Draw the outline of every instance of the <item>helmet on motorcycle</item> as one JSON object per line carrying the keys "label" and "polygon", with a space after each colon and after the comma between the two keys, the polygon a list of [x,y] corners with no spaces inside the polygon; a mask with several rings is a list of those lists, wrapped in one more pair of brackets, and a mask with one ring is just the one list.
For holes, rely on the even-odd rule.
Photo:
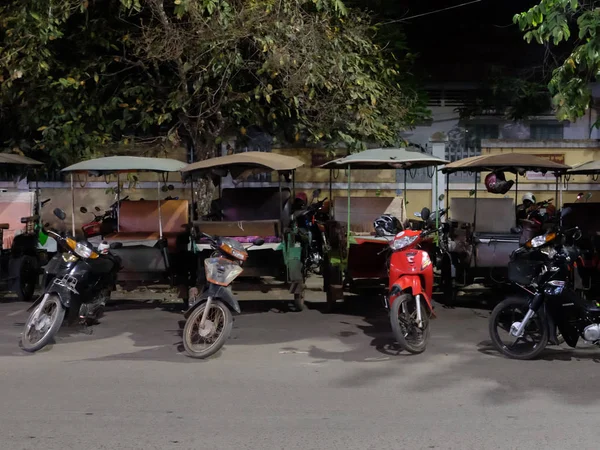
{"label": "helmet on motorcycle", "polygon": [[514,184],[514,180],[507,181],[505,176],[503,172],[499,171],[500,172],[492,172],[486,176],[485,181],[485,185],[488,192],[496,194],[504,194],[510,190]]}
{"label": "helmet on motorcycle", "polygon": [[308,199],[306,193],[302,192],[300,192],[296,194],[295,198],[296,200],[300,200],[306,204],[308,201]]}
{"label": "helmet on motorcycle", "polygon": [[386,236],[394,236],[400,231],[402,227],[398,219],[390,214],[383,214],[374,221],[374,226],[376,235],[381,237]]}
{"label": "helmet on motorcycle", "polygon": [[534,195],[530,192],[526,193],[522,196],[522,203],[524,203],[527,201],[528,201],[534,204],[536,203],[536,199]]}

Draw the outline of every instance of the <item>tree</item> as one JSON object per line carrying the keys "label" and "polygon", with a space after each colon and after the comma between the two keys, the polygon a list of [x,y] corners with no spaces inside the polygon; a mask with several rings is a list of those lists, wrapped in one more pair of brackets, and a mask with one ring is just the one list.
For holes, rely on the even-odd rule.
{"label": "tree", "polygon": [[524,37],[528,42],[535,41],[540,44],[558,46],[571,45],[568,56],[553,72],[549,87],[559,119],[573,121],[585,114],[589,108],[591,100],[590,82],[597,81],[600,73],[600,40],[597,33],[600,28],[600,2],[593,0],[580,2],[576,0],[542,0],[539,4],[514,17],[514,22],[525,32]]}
{"label": "tree", "polygon": [[91,152],[100,143],[157,136],[174,141],[185,140],[193,145],[201,159],[210,156],[221,138],[235,132],[243,136],[249,126],[257,126],[276,137],[311,143],[343,143],[356,148],[369,141],[391,146],[398,141],[399,132],[427,114],[415,90],[406,87],[402,56],[374,42],[377,30],[368,14],[348,8],[339,0],[98,0],[15,0],[0,9],[2,40],[0,51],[2,120],[10,125],[3,128],[3,141],[30,153],[42,149],[63,163]]}

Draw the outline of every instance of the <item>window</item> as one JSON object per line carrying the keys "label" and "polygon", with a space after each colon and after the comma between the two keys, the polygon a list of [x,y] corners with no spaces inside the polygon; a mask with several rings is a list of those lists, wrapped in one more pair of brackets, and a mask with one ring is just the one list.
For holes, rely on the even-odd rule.
{"label": "window", "polygon": [[[446,159],[452,162],[469,157],[481,155],[481,143],[482,139],[499,139],[499,126],[496,124],[469,124],[464,127],[455,127],[448,135],[449,141],[446,147]],[[451,181],[462,181],[467,179],[472,180],[473,174],[459,172],[451,176]]]}
{"label": "window", "polygon": [[530,124],[530,139],[537,140],[552,140],[563,139],[564,135],[563,124]]}

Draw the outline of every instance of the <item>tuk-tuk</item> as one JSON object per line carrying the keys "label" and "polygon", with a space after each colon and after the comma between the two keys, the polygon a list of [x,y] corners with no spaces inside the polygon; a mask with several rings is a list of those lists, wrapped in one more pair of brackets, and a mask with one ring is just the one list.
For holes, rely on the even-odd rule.
{"label": "tuk-tuk", "polygon": [[[7,281],[8,288],[16,294],[20,301],[32,301],[39,278],[40,269],[49,259],[49,253],[56,252],[56,242],[43,233],[41,224],[40,209],[48,200],[40,203],[39,190],[36,185],[35,193],[9,192],[0,192],[0,239],[0,252],[1,256],[0,273],[0,278]],[[44,163],[16,154],[0,153],[0,167],[7,168],[12,172],[16,169],[19,174],[32,168],[40,167]]]}
{"label": "tuk-tuk", "polygon": [[[286,288],[293,297],[296,310],[304,309],[305,271],[303,267],[303,247],[291,224],[292,206],[295,196],[295,170],[303,165],[302,161],[292,157],[271,153],[253,151],[213,158],[188,165],[182,169],[183,175],[193,179],[204,178],[215,182],[218,186],[218,199],[213,201],[211,214],[192,223],[200,233],[235,239],[249,249],[249,258],[244,264],[244,271],[237,286],[244,286],[244,280],[253,279],[260,279],[261,289],[277,289]],[[239,181],[245,179],[248,175],[277,172],[278,187],[244,187],[222,188],[221,178],[231,175],[232,179]],[[204,273],[202,260],[210,256],[211,250],[210,243],[199,234],[192,247],[198,258],[198,284],[203,284]],[[258,237],[265,241],[263,245],[250,247]],[[282,182],[289,185],[284,188]]]}
{"label": "tuk-tuk", "polygon": [[[333,309],[337,301],[344,298],[344,292],[355,292],[366,284],[372,289],[386,289],[388,281],[387,251],[390,241],[389,237],[376,236],[373,222],[380,215],[388,213],[400,219],[404,218],[406,213],[406,170],[445,165],[447,161],[422,153],[401,148],[388,148],[368,150],[326,163],[320,167],[330,169],[330,181],[333,170],[346,169],[348,178],[347,198],[335,198],[333,202],[333,211],[332,220],[326,225],[330,250],[325,255],[323,288],[327,295],[328,308]],[[377,171],[391,169],[405,169],[403,198],[387,198],[378,196],[357,198],[351,196],[352,183],[351,170],[370,170]]]}
{"label": "tuk-tuk", "polygon": [[[72,235],[76,235],[75,219],[74,174],[88,174],[94,176],[145,172],[156,173],[157,179],[157,200],[131,200],[119,203],[117,213],[117,231],[99,238],[108,242],[120,242],[123,247],[112,251],[122,259],[122,268],[118,275],[118,282],[126,289],[133,289],[142,285],[167,285],[180,287],[179,296],[186,301],[191,274],[189,269],[193,263],[188,250],[189,240],[189,201],[184,199],[161,200],[162,186],[166,181],[165,177],[170,173],[179,173],[187,164],[174,159],[126,156],[112,156],[83,161],[63,169],[62,172],[70,174],[72,195],[71,226]],[[98,244],[91,237],[90,242]]]}
{"label": "tuk-tuk", "polygon": [[[530,154],[508,153],[490,155],[483,155],[462,159],[446,165],[441,171],[448,176],[453,173],[462,172],[474,173],[475,180],[472,198],[451,198],[449,208],[448,231],[442,239],[442,247],[445,251],[441,265],[441,285],[446,302],[452,302],[455,298],[457,291],[475,283],[482,283],[485,287],[502,285],[506,280],[506,272],[511,253],[518,248],[522,238],[519,230],[521,225],[517,220],[518,193],[519,177],[528,171],[554,174],[556,183],[555,201],[559,201],[559,178],[571,167]],[[504,171],[515,175],[515,181],[509,180],[508,191],[514,186],[514,199],[505,191],[496,198],[478,198],[479,177],[483,171],[498,174],[502,179]],[[449,190],[449,177],[445,183]]]}
{"label": "tuk-tuk", "polygon": [[[577,245],[582,251],[584,271],[586,275],[580,280],[576,280],[576,288],[589,292],[593,298],[597,298],[600,290],[600,203],[589,201],[594,197],[591,192],[586,193],[580,192],[574,203],[565,203],[563,208],[567,208],[571,211],[562,219],[564,227],[569,228],[578,227],[581,232],[581,239],[578,240]],[[566,173],[565,178],[567,186],[571,176],[578,175],[587,175],[592,177],[592,181],[597,181],[600,174],[600,161],[591,161],[575,166]]]}

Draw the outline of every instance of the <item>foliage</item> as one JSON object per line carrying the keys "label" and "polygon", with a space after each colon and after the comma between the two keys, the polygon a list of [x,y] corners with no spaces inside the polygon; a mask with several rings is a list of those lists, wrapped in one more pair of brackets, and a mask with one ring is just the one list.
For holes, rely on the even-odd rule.
{"label": "foliage", "polygon": [[222,137],[236,132],[242,135],[253,125],[275,136],[311,143],[344,143],[355,148],[370,140],[387,146],[396,143],[399,131],[417,122],[427,113],[412,87],[405,88],[404,60],[374,41],[377,31],[369,15],[347,7],[339,0],[13,0],[0,7],[0,117],[3,123],[1,138],[5,145],[35,157],[41,154],[58,166],[94,153],[98,146],[114,141],[127,142],[138,138],[157,137],[177,142],[184,140],[194,145],[201,158],[209,156]]}
{"label": "foliage", "polygon": [[465,118],[488,114],[501,114],[510,120],[516,121],[525,119],[529,117],[545,113],[551,109],[551,99],[546,85],[533,74],[520,76],[504,75],[508,72],[505,68],[496,67],[491,70],[488,78],[484,81],[480,90],[476,92],[476,96],[474,104],[459,108],[460,115]]}
{"label": "foliage", "polygon": [[514,21],[525,33],[524,37],[528,42],[535,41],[540,44],[558,46],[568,44],[573,44],[572,52],[561,65],[555,69],[549,87],[559,120],[574,120],[584,115],[589,107],[591,99],[590,82],[597,81],[600,73],[600,40],[597,33],[600,28],[600,2],[594,0],[582,2],[575,0],[541,0],[539,4],[514,17]]}

